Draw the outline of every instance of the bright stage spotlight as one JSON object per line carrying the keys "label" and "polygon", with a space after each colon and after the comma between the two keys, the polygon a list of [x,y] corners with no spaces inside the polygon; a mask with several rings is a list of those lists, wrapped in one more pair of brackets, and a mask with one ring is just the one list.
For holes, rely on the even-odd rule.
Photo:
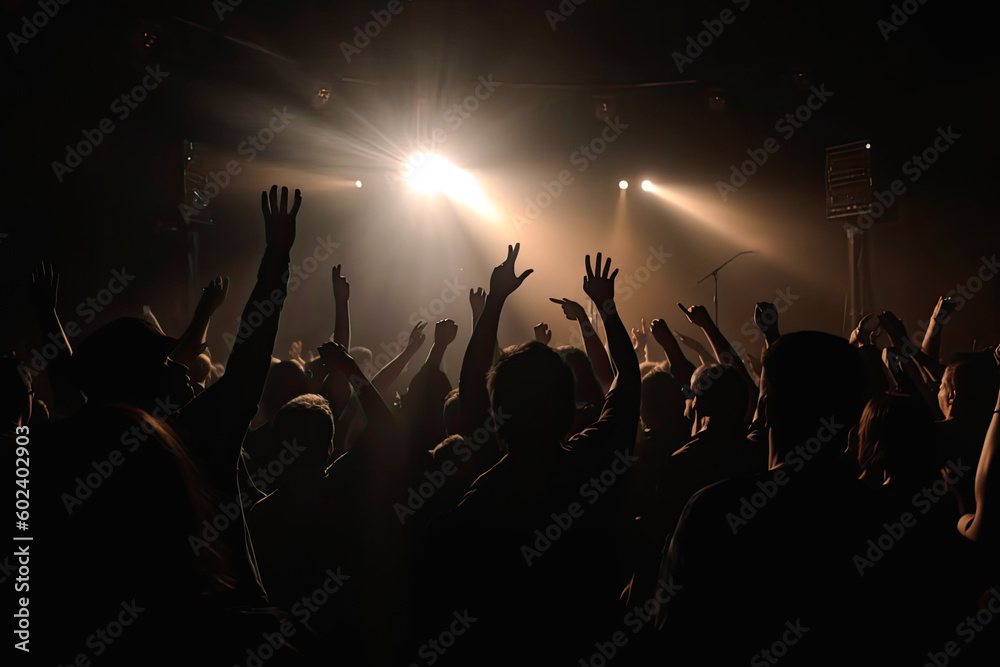
{"label": "bright stage spotlight", "polygon": [[470,173],[454,165],[442,156],[431,153],[418,153],[408,158],[406,168],[406,179],[411,188],[418,192],[426,194],[442,193],[451,199],[462,203],[472,208],[480,214],[493,219],[498,216],[497,211],[489,201],[476,180]]}
{"label": "bright stage spotlight", "polygon": [[629,187],[629,183],[625,180],[621,180],[618,185],[621,190],[625,190]]}
{"label": "bright stage spotlight", "polygon": [[361,180],[357,180],[356,179],[355,184],[357,188],[361,188],[363,185],[362,181]]}
{"label": "bright stage spotlight", "polygon": [[650,180],[643,180],[641,184],[642,190],[648,192],[653,191],[654,187]]}
{"label": "bright stage spotlight", "polygon": [[427,153],[417,153],[407,158],[406,173],[406,179],[411,188],[422,193],[432,193],[442,191],[457,168],[440,155]]}

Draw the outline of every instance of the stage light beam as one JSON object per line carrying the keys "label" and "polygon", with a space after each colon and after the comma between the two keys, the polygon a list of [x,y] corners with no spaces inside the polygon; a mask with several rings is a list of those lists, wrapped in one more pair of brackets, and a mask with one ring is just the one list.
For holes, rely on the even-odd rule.
{"label": "stage light beam", "polygon": [[642,191],[651,192],[654,188],[653,184],[648,180],[643,180],[641,184]]}
{"label": "stage light beam", "polygon": [[479,214],[491,219],[497,219],[499,214],[483,192],[474,176],[468,172],[456,166],[440,155],[429,153],[418,153],[407,158],[406,179],[411,188],[420,193],[427,194],[440,193],[473,209]]}

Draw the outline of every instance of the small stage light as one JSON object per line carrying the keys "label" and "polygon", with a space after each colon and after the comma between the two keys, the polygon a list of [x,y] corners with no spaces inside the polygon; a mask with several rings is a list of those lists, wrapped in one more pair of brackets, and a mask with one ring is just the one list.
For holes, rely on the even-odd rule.
{"label": "small stage light", "polygon": [[627,189],[629,185],[628,181],[624,180],[620,180],[618,185],[621,190],[625,190]]}
{"label": "small stage light", "polygon": [[653,184],[648,180],[643,180],[641,184],[641,187],[643,191],[647,191],[648,192],[653,190]]}
{"label": "small stage light", "polygon": [[363,185],[363,184],[361,180],[357,180],[355,183],[355,184],[357,188],[361,188]]}
{"label": "small stage light", "polygon": [[594,108],[596,120],[605,121],[611,120],[617,114],[617,99],[613,97],[594,96]]}

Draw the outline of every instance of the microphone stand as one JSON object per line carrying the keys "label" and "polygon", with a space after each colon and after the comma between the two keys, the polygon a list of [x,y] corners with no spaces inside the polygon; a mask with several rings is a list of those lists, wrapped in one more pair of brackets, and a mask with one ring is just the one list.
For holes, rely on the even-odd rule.
{"label": "microphone stand", "polygon": [[697,286],[706,280],[710,277],[714,278],[714,294],[713,299],[715,306],[715,322],[717,327],[719,326],[718,309],[718,275],[722,268],[723,268],[739,256],[746,254],[752,254],[754,251],[744,251],[739,253],[738,253],[718,267],[696,283],[694,284]]}

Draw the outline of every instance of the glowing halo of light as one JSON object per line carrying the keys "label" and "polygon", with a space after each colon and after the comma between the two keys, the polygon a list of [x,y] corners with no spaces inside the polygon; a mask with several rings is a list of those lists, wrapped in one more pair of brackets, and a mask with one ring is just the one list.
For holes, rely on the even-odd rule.
{"label": "glowing halo of light", "polygon": [[484,217],[495,219],[500,215],[487,197],[472,174],[456,166],[439,154],[420,152],[408,157],[404,166],[404,176],[409,187],[416,192],[429,195],[440,193],[471,208]]}

